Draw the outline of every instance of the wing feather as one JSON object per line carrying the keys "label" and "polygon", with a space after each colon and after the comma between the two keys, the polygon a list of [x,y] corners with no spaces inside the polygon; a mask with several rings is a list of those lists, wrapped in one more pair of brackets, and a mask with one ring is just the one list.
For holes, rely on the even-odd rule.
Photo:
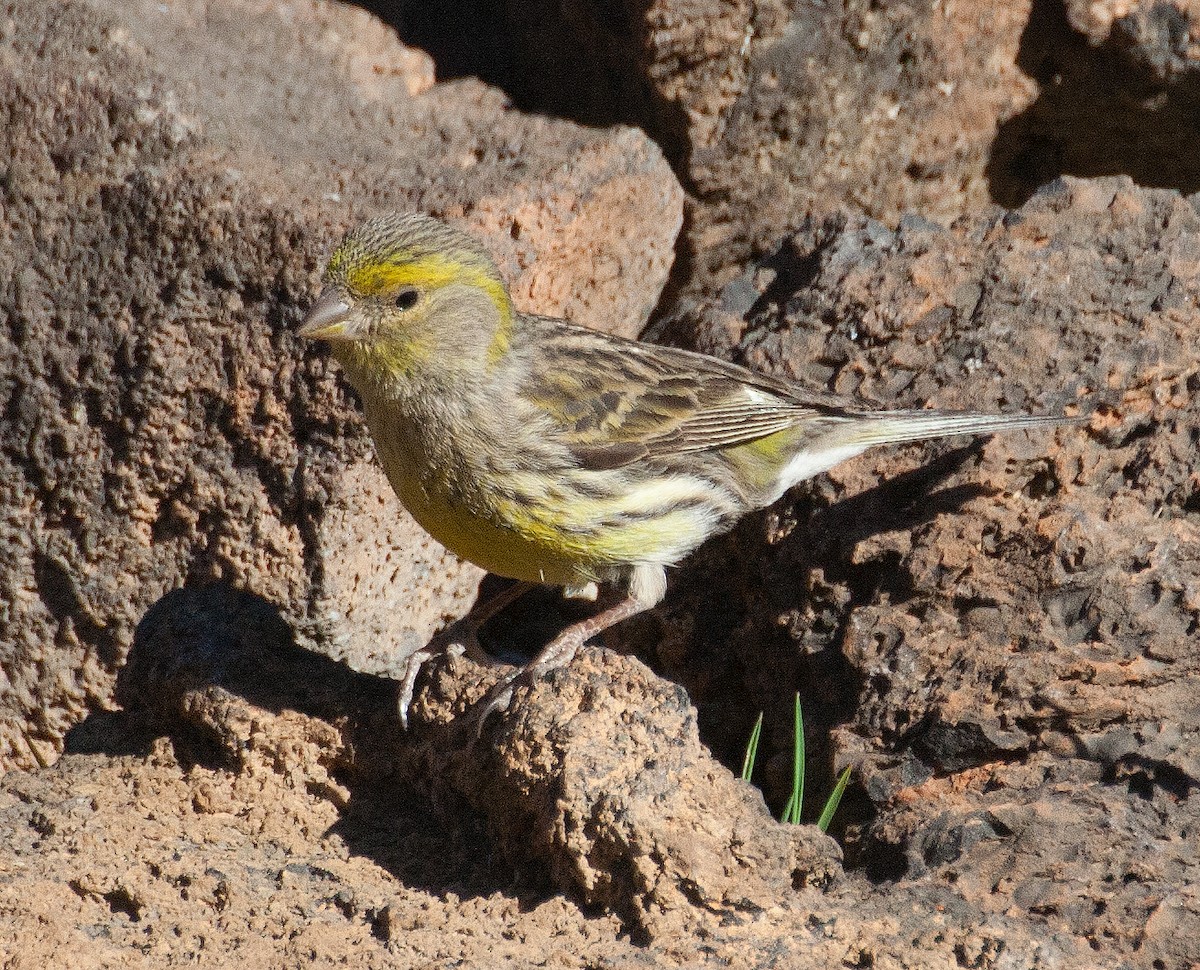
{"label": "wing feather", "polygon": [[809,417],[847,415],[838,398],[802,395],[793,385],[704,355],[678,349],[623,340],[546,318],[537,318],[528,324],[540,326],[539,340],[530,342],[536,349],[520,393],[550,425],[551,433],[583,467],[595,469],[618,468],[649,457],[728,448],[780,432]]}

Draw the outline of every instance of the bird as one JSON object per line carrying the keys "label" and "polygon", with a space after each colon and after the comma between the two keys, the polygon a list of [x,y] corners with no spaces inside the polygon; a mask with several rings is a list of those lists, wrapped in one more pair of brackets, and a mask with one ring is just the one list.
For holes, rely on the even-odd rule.
{"label": "bird", "polygon": [[[599,589],[612,590],[611,603],[560,631],[528,664],[510,671],[492,691],[480,712],[481,721],[509,706],[515,688],[569,662],[590,638],[660,603],[667,588],[667,569],[750,513],[771,505],[795,485],[874,446],[1049,426],[1074,420],[1061,414],[994,414],[931,410],[883,410],[851,398],[821,392],[702,353],[620,338],[561,319],[518,310],[494,259],[476,237],[444,221],[419,213],[390,213],[352,227],[330,255],[320,294],[297,330],[302,338],[326,343],[358,394],[379,460],[399,501],[430,535],[457,556],[516,583],[453,626],[454,636],[475,652],[480,625],[534,585],[557,586],[567,595],[594,599]],[[417,672],[435,649],[431,646],[408,657],[398,711],[406,727]]]}

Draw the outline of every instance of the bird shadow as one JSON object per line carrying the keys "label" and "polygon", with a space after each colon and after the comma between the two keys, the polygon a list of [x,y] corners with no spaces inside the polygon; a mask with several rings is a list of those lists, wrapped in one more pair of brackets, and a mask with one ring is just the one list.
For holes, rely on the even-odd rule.
{"label": "bird shadow", "polygon": [[466,800],[437,785],[421,786],[404,760],[411,743],[396,715],[398,684],[389,678],[362,673],[297,644],[295,633],[279,606],[252,592],[220,583],[208,586],[179,588],[166,594],[148,610],[137,627],[132,648],[117,678],[115,696],[122,710],[93,713],[67,735],[66,753],[148,757],[159,738],[170,737],[174,756],[185,772],[195,766],[235,774],[247,770],[242,762],[247,739],[237,736],[237,722],[294,712],[325,721],[341,735],[341,744],[319,754],[320,765],[305,764],[284,721],[266,730],[266,746],[278,745],[279,762],[300,756],[299,773],[311,773],[310,787],[319,791],[326,772],[346,793],[331,796],[340,816],[326,834],[340,836],[351,853],[371,859],[408,886],[440,895],[481,898],[500,891],[516,896],[518,906],[534,905],[552,893],[542,873],[518,873],[504,864],[484,821]]}
{"label": "bird shadow", "polygon": [[950,449],[909,471],[885,480],[855,495],[843,498],[825,507],[813,509],[803,530],[803,535],[818,557],[832,568],[847,568],[855,547],[866,540],[883,533],[916,529],[943,514],[960,511],[966,503],[997,492],[976,482],[938,488],[970,462],[980,458],[987,440],[986,436]]}

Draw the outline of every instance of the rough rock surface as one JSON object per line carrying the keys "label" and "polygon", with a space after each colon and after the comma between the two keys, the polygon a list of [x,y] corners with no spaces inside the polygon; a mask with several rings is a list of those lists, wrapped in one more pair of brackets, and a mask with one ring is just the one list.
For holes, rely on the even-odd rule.
{"label": "rough rock surface", "polygon": [[[700,701],[731,680],[746,682],[750,711],[776,697],[775,724],[786,724],[776,683],[798,682],[811,721],[831,727],[831,767],[855,763],[874,815],[846,843],[847,854],[876,878],[935,879],[998,913],[1024,912],[1048,930],[1067,928],[1089,942],[1103,965],[1182,966],[1200,925],[1194,890],[1200,867],[1187,845],[1195,829],[1200,665],[1194,642],[1200,625],[1196,391],[1200,367],[1193,334],[1200,287],[1200,214],[1196,200],[1114,179],[1053,182],[1018,211],[961,223],[953,231],[910,218],[893,231],[863,218],[815,223],[726,290],[693,324],[712,350],[871,400],[991,409],[1070,410],[1079,400],[1093,413],[1086,429],[996,437],[981,445],[951,449],[925,468],[921,454],[850,463],[822,478],[798,506],[780,509],[768,524],[773,553],[755,554],[762,535],[751,529],[700,553],[680,587],[679,600],[653,618],[667,631],[686,625],[679,641],[663,638],[668,670]],[[720,601],[711,595],[717,575],[727,576]]]}
{"label": "rough rock surface", "polygon": [[139,617],[162,595],[181,584],[221,580],[249,588],[284,607],[308,644],[375,670],[399,649],[414,649],[470,600],[480,572],[456,563],[399,512],[335,372],[288,332],[315,292],[322,255],[355,216],[395,208],[421,208],[464,220],[490,238],[522,304],[633,334],[649,314],[670,264],[681,211],[681,192],[656,147],[633,130],[597,131],[509,112],[498,94],[474,83],[430,89],[430,65],[364,14],[314,3],[46,3],[30,0],[0,5],[0,100],[5,158],[1,191],[0,415],[0,651],[6,676],[0,687],[0,766],[48,764],[56,758],[66,729],[107,698]]}
{"label": "rough rock surface", "polygon": [[[233,953],[247,924],[288,951],[332,964],[349,953],[370,967],[448,958],[484,966],[518,934],[543,953],[556,933],[563,965],[762,964],[766,952],[795,966],[1085,966],[1184,967],[1199,923],[1192,792],[1196,784],[1196,556],[1192,306],[1200,287],[1200,212],[1192,201],[1118,180],[1058,182],[1011,216],[1000,213],[948,230],[913,219],[894,232],[863,219],[815,222],[693,320],[717,349],[812,382],[897,403],[1095,409],[1087,427],[996,438],[976,447],[947,447],[931,465],[917,448],[853,463],[705,550],[682,572],[665,607],[621,632],[700,702],[700,726],[718,751],[736,745],[757,706],[768,710],[766,790],[773,801],[772,767],[787,746],[781,682],[801,687],[817,761],[855,763],[863,811],[841,833],[856,868],[837,878],[837,852],[806,828],[784,830],[699,747],[687,701],[634,660],[595,650],[534,690],[476,740],[462,715],[491,679],[460,658],[431,664],[407,736],[394,724],[395,685],[295,650],[290,625],[269,602],[219,587],[165,597],[143,620],[117,695],[129,714],[98,716],[75,732],[71,753],[50,770],[11,778],[0,832],[18,866],[5,882],[15,950],[52,957],[85,926],[106,926],[100,966],[147,938],[174,954],[199,946]],[[155,847],[135,856],[90,846],[121,839]],[[56,899],[54,932],[30,930],[49,910],[27,899]],[[631,942],[603,946],[617,917]],[[114,820],[149,817],[129,831]]]}
{"label": "rough rock surface", "polygon": [[[686,112],[667,147],[722,144],[745,94],[710,70],[749,34],[747,82],[755,92],[772,36],[811,52],[790,93],[761,97],[782,128],[745,126],[729,163],[747,195],[696,194],[691,232],[726,226],[734,248],[679,265],[673,288],[702,296],[662,306],[658,333],[724,357],[887,404],[1086,412],[1081,427],[879,452],[834,470],[708,546],[675,574],[666,603],[613,633],[624,655],[592,647],[476,733],[465,713],[497,675],[463,658],[438,658],[423,672],[408,734],[395,719],[396,661],[466,603],[479,574],[448,559],[395,511],[333,369],[287,332],[314,291],[322,252],[348,221],[386,206],[425,207],[485,231],[522,298],[596,322],[640,324],[669,266],[680,195],[652,144],[629,130],[590,130],[513,111],[482,83],[431,84],[431,65],[359,11],[330,4],[228,0],[179,4],[0,2],[0,101],[4,106],[0,486],[0,695],[13,767],[0,784],[0,964],[7,966],[449,966],[1190,967],[1200,929],[1197,829],[1200,585],[1196,308],[1200,292],[1200,199],[1115,177],[1018,184],[1016,212],[984,206],[988,155],[965,118],[915,94],[896,129],[846,124],[849,149],[816,147],[797,99],[820,86],[851,116],[881,92],[925,89],[945,63],[969,63],[984,128],[1036,101],[1061,121],[1083,110],[1028,67],[1031,49],[1060,65],[1108,63],[1111,90],[1126,90],[1140,61],[1185,114],[1193,61],[1187,8],[1134,3],[1020,7],[797,6],[719,5],[652,3],[658,86],[683,107],[710,92],[716,113]],[[767,712],[757,781],[776,812],[789,782],[792,691],[803,698],[810,761],[808,819],[842,764],[855,776],[830,838],[773,822],[758,794],[729,775],[759,709]],[[793,171],[826,200],[886,215],[800,218],[739,156],[801,159],[816,167],[841,161],[882,176],[860,184]],[[974,188],[944,203],[888,176],[912,143],[955,160],[939,178]],[[1140,157],[1129,104],[1116,97],[1090,146],[1082,123],[1068,144],[1083,159]],[[537,643],[565,607],[535,596],[490,625],[487,642],[509,651]],[[1167,110],[1160,144],[1195,137]],[[844,28],[857,16],[867,34],[861,59]],[[923,80],[909,90],[895,75],[895,56]],[[936,217],[978,209],[947,229],[905,207]]]}
{"label": "rough rock surface", "polygon": [[406,35],[438,52],[455,53],[463,71],[503,65],[494,75],[522,104],[590,121],[639,123],[665,147],[691,196],[683,256],[695,265],[693,283],[701,289],[726,279],[751,255],[768,249],[782,231],[799,226],[808,212],[852,206],[891,223],[906,210],[945,220],[978,207],[990,197],[985,165],[997,127],[1036,99],[1038,85],[1019,64],[1023,29],[1030,20],[1030,2],[878,3],[862,0],[833,4],[761,0],[521,0],[476,4],[492,31],[503,36],[504,60],[484,46],[477,65],[456,35],[438,35],[413,3],[380,1],[374,7],[393,16]]}
{"label": "rough rock surface", "polygon": [[171,594],[147,614],[118,693],[133,714],[98,715],[75,733],[71,751],[49,770],[10,776],[0,793],[0,842],[12,864],[0,884],[0,952],[17,956],[17,966],[119,966],[189,959],[271,965],[293,962],[374,967],[434,965],[687,966],[760,965],[764,959],[802,968],[858,961],[880,966],[954,967],[960,957],[1004,953],[1023,966],[1082,967],[1068,933],[1030,933],[1012,916],[982,912],[951,892],[900,885],[878,894],[862,880],[836,880],[838,851],[812,827],[779,825],[768,816],[758,795],[702,753],[686,699],[639,664],[613,654],[594,654],[537,690],[539,699],[474,747],[450,713],[479,695],[469,676],[436,677],[414,739],[397,730],[393,684],[296,649],[277,610],[251,594],[212,588]]}
{"label": "rough rock surface", "polygon": [[729,279],[750,255],[761,254],[809,214],[851,207],[893,225],[905,211],[946,223],[991,201],[1014,207],[1055,176],[1128,173],[1144,185],[1200,189],[1195,117],[1200,102],[1197,5],[1187,0],[1062,0],[802,3],[774,0],[486,0],[471,5],[478,31],[444,30],[447,19],[421,12],[430,5],[409,0],[375,0],[373,6],[462,72],[480,71],[510,90],[521,104],[593,123],[620,121],[639,124],[666,148],[691,196],[682,257],[694,271],[678,285],[698,292]]}

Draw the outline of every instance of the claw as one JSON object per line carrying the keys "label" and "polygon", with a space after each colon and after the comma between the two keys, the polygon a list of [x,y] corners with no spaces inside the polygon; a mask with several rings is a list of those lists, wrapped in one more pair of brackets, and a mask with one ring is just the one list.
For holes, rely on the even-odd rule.
{"label": "claw", "polygon": [[495,662],[479,644],[476,633],[478,626],[467,617],[454,623],[432,639],[427,646],[416,651],[405,660],[397,702],[397,710],[403,729],[408,730],[408,713],[414,696],[416,679],[422,667],[436,655],[460,656],[465,653],[478,661],[491,663]]}
{"label": "claw", "polygon": [[397,705],[399,718],[404,730],[408,731],[408,713],[413,697],[416,679],[423,664],[434,655],[429,649],[421,649],[416,651],[406,659],[402,677],[400,681],[400,688]]}
{"label": "claw", "polygon": [[408,715],[414,695],[416,679],[423,665],[437,654],[461,656],[464,652],[479,663],[494,664],[499,662],[484,650],[479,642],[477,634],[485,622],[510,604],[530,588],[531,584],[515,583],[435,636],[427,646],[416,651],[406,659],[399,683],[397,710],[403,729],[408,730]]}
{"label": "claw", "polygon": [[507,674],[498,681],[483,699],[476,704],[468,716],[475,724],[477,738],[481,737],[487,721],[492,714],[506,712],[511,704],[515,684],[526,672],[526,668],[520,668]]}
{"label": "claw", "polygon": [[472,710],[470,716],[475,722],[477,737],[481,735],[490,714],[507,711],[518,686],[531,687],[541,677],[551,670],[568,665],[581,647],[593,637],[621,621],[642,612],[652,604],[632,594],[598,614],[574,624],[561,632],[526,666],[513,670],[504,676]]}

